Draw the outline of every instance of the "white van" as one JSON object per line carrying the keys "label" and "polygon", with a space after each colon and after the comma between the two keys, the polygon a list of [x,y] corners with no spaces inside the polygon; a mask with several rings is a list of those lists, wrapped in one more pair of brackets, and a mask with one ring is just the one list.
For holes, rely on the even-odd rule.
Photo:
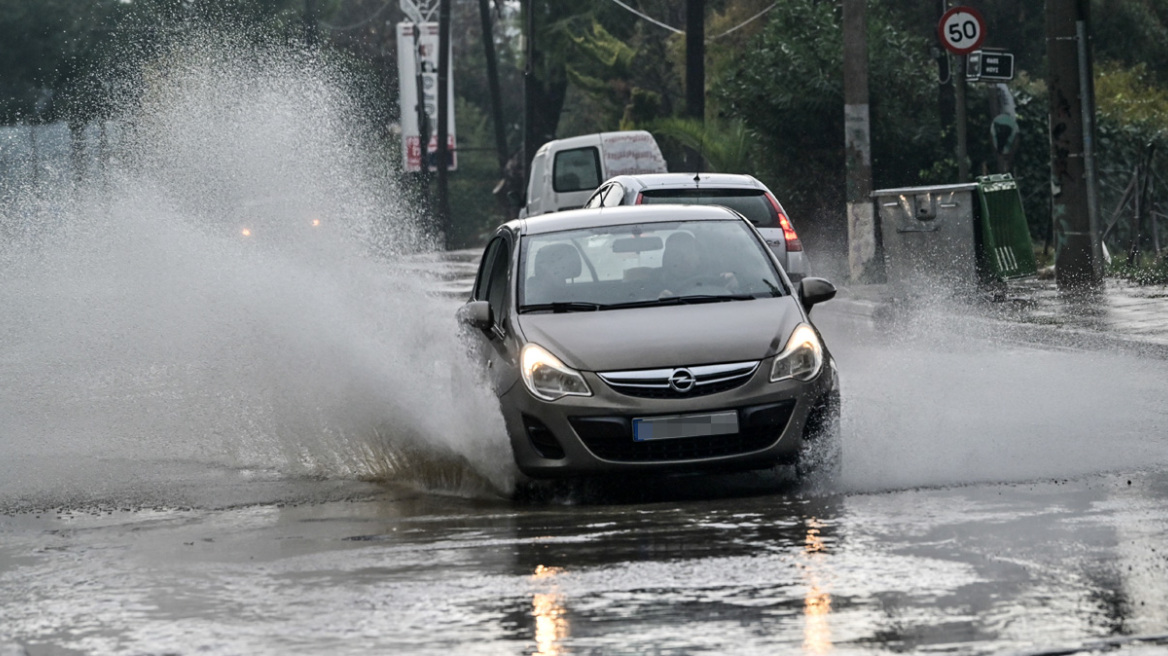
{"label": "white van", "polygon": [[667,172],[666,165],[655,139],[647,131],[622,131],[592,134],[551,141],[539,148],[532,161],[527,190],[527,204],[519,211],[520,218],[582,207],[588,198],[602,182],[614,176]]}

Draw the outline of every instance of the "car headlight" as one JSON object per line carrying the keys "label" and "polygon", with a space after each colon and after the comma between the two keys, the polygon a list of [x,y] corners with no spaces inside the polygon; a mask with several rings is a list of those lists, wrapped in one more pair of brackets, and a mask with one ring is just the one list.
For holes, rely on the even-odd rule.
{"label": "car headlight", "polygon": [[526,344],[521,353],[521,372],[523,380],[530,392],[538,398],[548,401],[553,401],[566,396],[591,396],[591,391],[581,374],[563,364],[560,360],[543,348],[535,344]]}
{"label": "car headlight", "polygon": [[803,381],[810,380],[819,374],[823,364],[823,346],[816,332],[808,324],[802,323],[795,328],[782,351],[775,357],[769,381],[774,382],[790,378]]}

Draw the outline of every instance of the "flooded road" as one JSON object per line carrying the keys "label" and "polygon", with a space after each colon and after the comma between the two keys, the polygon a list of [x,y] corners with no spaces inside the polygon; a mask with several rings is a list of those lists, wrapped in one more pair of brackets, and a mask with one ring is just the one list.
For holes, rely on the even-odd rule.
{"label": "flooded road", "polygon": [[1127,653],[1159,653],[1168,632],[1168,478],[1161,471],[1091,476],[1070,480],[826,496],[803,495],[782,484],[768,492],[739,496],[708,482],[675,481],[653,495],[675,500],[533,505],[486,499],[472,500],[398,489],[367,491],[361,499],[297,505],[265,504],[240,508],[124,510],[7,516],[0,520],[0,614],[7,639],[18,641],[29,654],[90,653],[466,653],[499,654],[624,653],[1046,653],[1053,648],[1123,646]]}
{"label": "flooded road", "polygon": [[[1164,418],[1135,388],[1162,385],[1155,362],[1120,353],[1105,354],[1119,363],[1133,390],[1122,389],[1135,423],[1095,415],[1056,380],[1098,360],[1100,354],[1050,346],[1026,346],[997,331],[992,339],[1022,371],[990,391],[979,390],[986,368],[969,365],[988,347],[984,335],[944,349],[929,349],[904,322],[896,340],[845,300],[819,318],[841,363],[852,362],[845,405],[845,469],[838,486],[796,485],[789,472],[615,481],[522,488],[517,495],[451,486],[448,479],[374,483],[166,460],[136,462],[137,476],[56,507],[37,507],[35,493],[3,499],[9,509],[0,519],[0,650],[2,654],[231,653],[748,653],[859,654],[916,653],[1158,653],[1168,646],[1168,477],[1160,432],[1145,432]],[[996,412],[966,412],[951,397],[990,402],[1004,385],[1014,400],[997,399]],[[888,373],[891,361],[917,376],[945,374],[948,385],[924,385]],[[1050,416],[1043,404],[1057,403],[1066,422]],[[937,403],[914,408],[927,389]],[[1030,395],[1030,376],[1048,380]],[[1018,428],[1025,407],[1033,424]]]}

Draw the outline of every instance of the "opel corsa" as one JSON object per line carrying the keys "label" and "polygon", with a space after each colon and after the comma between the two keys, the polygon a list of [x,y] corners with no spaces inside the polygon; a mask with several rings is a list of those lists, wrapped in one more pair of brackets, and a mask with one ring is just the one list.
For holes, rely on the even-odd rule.
{"label": "opel corsa", "polygon": [[470,300],[458,312],[474,358],[480,361],[499,401],[518,468],[530,477],[617,472],[743,470],[792,463],[803,474],[821,464],[838,468],[839,380],[834,361],[808,314],[814,304],[833,298],[836,289],[823,279],[808,277],[793,286],[758,231],[743,216],[722,206],[654,205],[562,212],[508,222],[497,230],[484,251]]}

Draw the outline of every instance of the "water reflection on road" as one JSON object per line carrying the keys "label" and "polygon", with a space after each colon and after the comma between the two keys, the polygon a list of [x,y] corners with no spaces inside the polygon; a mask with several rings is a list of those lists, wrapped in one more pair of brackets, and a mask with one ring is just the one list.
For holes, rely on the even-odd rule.
{"label": "water reflection on road", "polygon": [[229,653],[430,653],[530,654],[625,653],[748,653],[859,654],[940,651],[963,653],[1033,652],[1106,640],[1135,649],[1140,639],[1168,634],[1168,474],[1136,472],[1046,482],[817,496],[778,481],[771,493],[730,481],[704,501],[687,498],[685,479],[655,489],[649,500],[630,499],[626,490],[565,505],[447,497],[390,487],[359,500],[207,510],[72,511],[0,516],[0,645],[17,640],[32,654],[72,649],[95,654],[120,652]]}

